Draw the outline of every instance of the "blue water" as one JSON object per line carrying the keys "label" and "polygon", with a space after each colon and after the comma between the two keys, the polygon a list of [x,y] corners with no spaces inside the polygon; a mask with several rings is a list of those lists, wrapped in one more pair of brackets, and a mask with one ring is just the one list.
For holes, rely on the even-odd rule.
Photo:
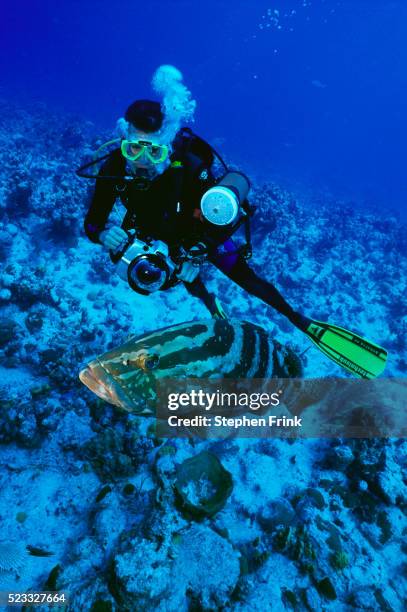
{"label": "blue water", "polygon": [[391,208],[402,212],[407,195],[407,175],[405,171],[407,132],[407,74],[405,67],[407,56],[407,5],[401,1],[356,0],[348,1],[323,0],[257,1],[151,1],[143,3],[127,0],[116,3],[107,0],[53,2],[46,0],[4,2],[0,36],[0,52],[3,59],[1,95],[30,104],[33,100],[74,113],[109,129],[133,99],[151,96],[150,79],[155,68],[162,63],[173,63],[184,73],[185,81],[198,102],[195,130],[216,143],[224,154],[261,178],[276,178],[289,187],[299,187],[385,210]]}

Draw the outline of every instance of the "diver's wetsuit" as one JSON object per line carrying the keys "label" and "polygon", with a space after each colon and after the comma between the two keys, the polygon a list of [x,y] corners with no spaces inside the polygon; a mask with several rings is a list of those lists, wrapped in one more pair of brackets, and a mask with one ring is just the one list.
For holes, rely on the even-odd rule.
{"label": "diver's wetsuit", "polygon": [[[203,224],[199,217],[201,197],[215,182],[209,167],[198,157],[189,152],[181,156],[177,154],[176,159],[181,160],[183,165],[168,168],[154,179],[146,190],[137,189],[134,184],[115,178],[111,180],[105,179],[96,180],[95,191],[84,224],[87,236],[94,242],[99,242],[99,235],[105,228],[116,199],[120,198],[127,210],[122,226],[125,230],[137,227],[144,236],[162,240],[169,246],[170,251],[181,245],[188,249],[203,239]],[[220,230],[210,229],[213,239],[222,246],[214,251],[208,258],[218,269],[252,295],[256,296],[287,317],[293,324],[302,329],[306,327],[307,320],[292,309],[273,284],[259,277],[250,267],[244,258],[236,252],[236,247],[231,239],[224,239],[219,235],[214,235]],[[117,148],[104,164],[98,175],[115,177],[126,176],[126,161]],[[200,298],[212,314],[216,313],[215,297],[207,291],[199,275],[192,283],[183,283],[190,294]]]}

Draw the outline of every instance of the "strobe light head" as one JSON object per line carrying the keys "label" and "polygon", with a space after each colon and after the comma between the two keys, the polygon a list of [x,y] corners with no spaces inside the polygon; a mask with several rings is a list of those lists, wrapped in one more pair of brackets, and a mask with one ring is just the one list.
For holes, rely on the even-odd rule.
{"label": "strobe light head", "polygon": [[204,217],[208,222],[214,225],[221,226],[229,225],[237,218],[239,211],[239,203],[235,194],[230,190],[222,186],[218,186],[212,188],[203,195],[201,202],[201,210]]}
{"label": "strobe light head", "polygon": [[237,220],[241,212],[241,207],[248,194],[250,187],[249,179],[242,173],[237,171],[229,171],[218,183],[216,186],[210,188],[203,196],[201,200],[201,209],[204,219],[209,223],[216,226],[229,226]]}

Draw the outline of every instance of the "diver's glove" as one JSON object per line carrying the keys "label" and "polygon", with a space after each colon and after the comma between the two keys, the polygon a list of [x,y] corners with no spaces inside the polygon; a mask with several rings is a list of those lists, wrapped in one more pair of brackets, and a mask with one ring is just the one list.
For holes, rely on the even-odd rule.
{"label": "diver's glove", "polygon": [[100,241],[105,248],[111,251],[116,251],[119,247],[123,246],[128,240],[128,236],[126,232],[121,227],[117,226],[113,226],[108,229],[101,232],[99,236]]}

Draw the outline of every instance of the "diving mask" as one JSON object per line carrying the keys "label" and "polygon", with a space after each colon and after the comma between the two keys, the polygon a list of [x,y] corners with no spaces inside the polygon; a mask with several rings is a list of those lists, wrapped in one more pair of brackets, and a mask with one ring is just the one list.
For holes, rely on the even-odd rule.
{"label": "diving mask", "polygon": [[168,146],[155,144],[150,141],[140,139],[138,140],[122,140],[121,145],[121,151],[123,156],[130,161],[134,162],[139,159],[145,154],[147,158],[151,163],[156,164],[162,163],[167,159],[169,152]]}

